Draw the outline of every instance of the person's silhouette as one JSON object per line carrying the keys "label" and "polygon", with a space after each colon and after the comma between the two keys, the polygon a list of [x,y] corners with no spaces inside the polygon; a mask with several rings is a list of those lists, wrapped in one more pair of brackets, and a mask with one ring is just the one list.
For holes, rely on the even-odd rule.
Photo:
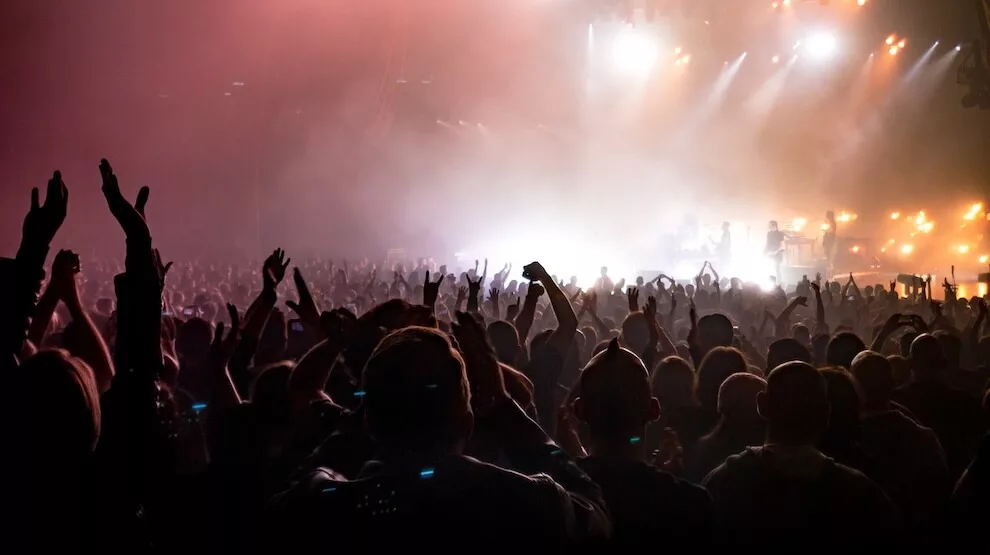
{"label": "person's silhouette", "polygon": [[[283,551],[295,552],[386,548],[400,538],[407,547],[434,545],[441,540],[452,545],[478,544],[494,550],[509,549],[525,536],[528,545],[559,552],[578,543],[604,539],[610,526],[599,489],[506,394],[501,371],[492,351],[484,356],[485,373],[473,374],[469,385],[463,357],[444,334],[432,328],[408,327],[386,336],[375,349],[364,368],[361,392],[365,426],[380,448],[378,459],[367,463],[358,478],[348,482],[330,469],[320,467],[274,501],[272,540]],[[477,420],[490,436],[497,437],[514,472],[461,455]],[[478,371],[478,345],[464,345],[483,339],[485,331],[470,315],[459,313],[459,326],[473,328],[470,335],[458,332],[470,364]],[[332,521],[335,532],[327,535],[325,526]]]}
{"label": "person's silhouette", "polygon": [[833,461],[814,447],[826,429],[829,416],[829,404],[825,380],[817,370],[807,363],[791,362],[778,367],[768,375],[766,391],[758,395],[757,404],[760,415],[767,420],[767,440],[763,447],[751,448],[729,458],[705,478],[704,482],[713,498],[718,538],[727,545],[750,547],[775,552],[794,548],[794,542],[814,542],[814,550],[830,551],[862,542],[873,547],[897,544],[899,528],[894,507],[878,485],[861,473]]}
{"label": "person's silhouette", "polygon": [[610,546],[613,552],[625,552],[656,540],[678,545],[708,541],[711,529],[711,503],[705,491],[647,464],[646,424],[659,418],[660,406],[658,400],[652,396],[650,378],[643,363],[632,351],[620,347],[614,338],[605,350],[596,355],[583,370],[580,380],[580,395],[574,402],[575,414],[590,428],[589,457],[578,462],[601,487],[613,519],[614,531]]}

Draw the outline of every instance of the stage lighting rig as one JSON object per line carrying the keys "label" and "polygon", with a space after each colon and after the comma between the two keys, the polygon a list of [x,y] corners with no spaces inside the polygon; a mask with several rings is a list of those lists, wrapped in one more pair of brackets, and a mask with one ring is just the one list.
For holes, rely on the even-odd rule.
{"label": "stage lighting rig", "polygon": [[968,91],[962,98],[962,106],[967,109],[978,107],[985,110],[990,109],[990,2],[986,0],[975,0],[976,8],[981,30],[982,40],[975,40],[968,44],[968,50],[962,64],[957,73],[957,83],[968,87]]}

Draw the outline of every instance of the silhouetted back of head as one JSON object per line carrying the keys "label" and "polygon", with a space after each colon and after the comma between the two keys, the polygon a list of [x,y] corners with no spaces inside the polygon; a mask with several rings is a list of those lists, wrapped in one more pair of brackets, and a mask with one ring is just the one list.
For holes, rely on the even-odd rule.
{"label": "silhouetted back of head", "polygon": [[893,371],[890,361],[878,353],[871,351],[865,351],[855,357],[852,364],[851,373],[859,385],[863,396],[863,403],[866,410],[885,410],[888,406],[895,384]]}
{"label": "silhouetted back of head", "polygon": [[851,332],[842,332],[833,337],[828,346],[826,354],[826,365],[833,366],[849,369],[855,356],[866,350],[866,346],[858,336]]}
{"label": "silhouetted back of head", "polygon": [[251,385],[250,395],[251,405],[255,408],[263,423],[278,426],[289,426],[291,419],[291,408],[288,390],[289,379],[295,364],[291,361],[281,361],[263,366],[258,372]]}
{"label": "silhouetted back of head", "polygon": [[394,332],[385,337],[374,350],[363,372],[363,385],[365,417],[369,433],[385,447],[406,451],[421,452],[454,451],[470,436],[473,421],[470,405],[470,395],[464,363],[460,355],[453,347],[448,337],[435,329],[422,327],[409,327]]}
{"label": "silhouetted back of head", "polygon": [[742,354],[736,349],[729,347],[716,347],[709,351],[702,361],[698,371],[698,380],[697,397],[701,406],[714,412],[716,410],[719,390],[723,382],[729,377],[734,374],[747,371],[748,366]]}
{"label": "silhouetted back of head", "polygon": [[716,347],[731,347],[733,340],[733,327],[731,321],[723,314],[717,313],[707,315],[700,318],[698,322],[699,340],[701,341],[703,349],[706,351]]}
{"label": "silhouetted back of head", "polygon": [[814,445],[827,426],[829,411],[827,388],[824,377],[810,364],[802,362],[789,362],[774,369],[768,376],[766,391],[758,397],[759,412],[768,422],[768,439],[773,442],[791,445]]}
{"label": "silhouetted back of head", "polygon": [[176,349],[182,363],[195,363],[200,362],[206,358],[211,344],[213,331],[211,325],[201,318],[195,317],[183,323],[177,332]]}
{"label": "silhouetted back of head", "polygon": [[829,405],[829,413],[826,437],[828,445],[850,444],[858,441],[859,436],[860,408],[860,395],[856,388],[856,384],[847,369],[834,367],[820,370],[826,382]]}
{"label": "silhouetted back of head", "polygon": [[498,320],[489,324],[487,330],[497,356],[500,362],[511,365],[517,364],[519,345],[519,337],[516,328],[510,323],[502,320]]}
{"label": "silhouetted back of head", "polygon": [[623,345],[636,353],[642,353],[649,341],[649,331],[645,316],[640,312],[632,312],[623,321],[621,327],[621,337]]}
{"label": "silhouetted back of head", "polygon": [[617,340],[613,339],[605,350],[594,357],[585,367],[580,378],[580,396],[575,405],[579,417],[589,424],[593,436],[611,439],[625,439],[638,434],[649,420],[656,417],[656,413],[651,413],[651,392],[649,375],[641,359],[631,351],[619,346]]}
{"label": "silhouetted back of head", "polygon": [[944,361],[949,368],[959,368],[962,354],[962,341],[956,334],[942,330],[934,332],[935,337],[939,340],[942,347]]}
{"label": "silhouetted back of head", "polygon": [[781,365],[790,362],[797,362],[812,363],[811,355],[807,347],[795,339],[791,338],[785,338],[774,341],[770,346],[768,350],[766,371],[769,372]]}
{"label": "silhouetted back of head", "polygon": [[911,345],[910,352],[910,362],[914,380],[939,379],[943,376],[944,361],[941,343],[935,336],[928,334],[923,334],[915,338]]}
{"label": "silhouetted back of head", "polygon": [[17,368],[10,371],[4,386],[8,396],[15,395],[20,399],[7,398],[4,402],[20,407],[19,411],[23,421],[15,425],[30,427],[27,445],[7,445],[10,455],[27,457],[37,465],[49,468],[53,465],[71,465],[81,463],[93,450],[100,435],[101,417],[98,391],[92,371],[86,363],[61,349],[43,350],[28,358]]}
{"label": "silhouetted back of head", "polygon": [[758,417],[757,404],[757,395],[766,390],[766,380],[749,373],[736,373],[725,380],[719,389],[718,398],[718,413],[724,417],[733,418],[754,419]]}
{"label": "silhouetted back of head", "polygon": [[659,363],[653,373],[652,380],[652,387],[653,395],[660,401],[661,407],[667,408],[697,406],[696,392],[696,376],[690,365],[682,358],[678,356],[668,356]]}

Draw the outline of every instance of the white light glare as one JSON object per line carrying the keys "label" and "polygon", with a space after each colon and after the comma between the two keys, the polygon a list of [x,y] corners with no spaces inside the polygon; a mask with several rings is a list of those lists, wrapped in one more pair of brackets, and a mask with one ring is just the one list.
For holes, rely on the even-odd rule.
{"label": "white light glare", "polygon": [[823,32],[812,35],[806,42],[806,48],[812,57],[819,59],[827,59],[834,56],[838,49],[838,39],[832,34]]}
{"label": "white light glare", "polygon": [[614,64],[622,70],[636,72],[645,72],[653,67],[658,57],[658,45],[648,36],[633,29],[626,29],[615,38],[613,54]]}

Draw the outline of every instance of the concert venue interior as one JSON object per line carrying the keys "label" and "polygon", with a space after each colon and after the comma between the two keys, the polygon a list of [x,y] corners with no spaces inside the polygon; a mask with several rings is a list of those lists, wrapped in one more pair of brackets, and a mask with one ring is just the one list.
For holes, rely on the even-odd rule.
{"label": "concert venue interior", "polygon": [[[114,226],[100,206],[95,158],[121,160],[117,173],[149,181],[162,214],[161,243],[176,256],[193,256],[233,245],[254,253],[262,236],[295,251],[365,254],[399,248],[415,256],[521,262],[536,259],[590,283],[604,264],[615,277],[663,271],[682,279],[696,273],[729,221],[733,253],[726,274],[762,281],[773,271],[762,252],[769,219],[791,235],[784,265],[815,274],[826,210],[837,214],[836,272],[950,275],[972,284],[990,258],[990,111],[962,106],[967,87],[957,83],[958,72],[974,63],[983,17],[969,0],[693,1],[489,0],[235,0],[152,2],[94,1],[63,4],[60,17],[43,15],[43,2],[4,2],[2,58],[9,87],[0,91],[0,160],[7,181],[33,185],[58,159],[79,208],[67,221],[77,251],[92,246]],[[7,206],[21,211],[22,189],[0,191],[5,242],[17,236],[18,219],[7,217]]]}

